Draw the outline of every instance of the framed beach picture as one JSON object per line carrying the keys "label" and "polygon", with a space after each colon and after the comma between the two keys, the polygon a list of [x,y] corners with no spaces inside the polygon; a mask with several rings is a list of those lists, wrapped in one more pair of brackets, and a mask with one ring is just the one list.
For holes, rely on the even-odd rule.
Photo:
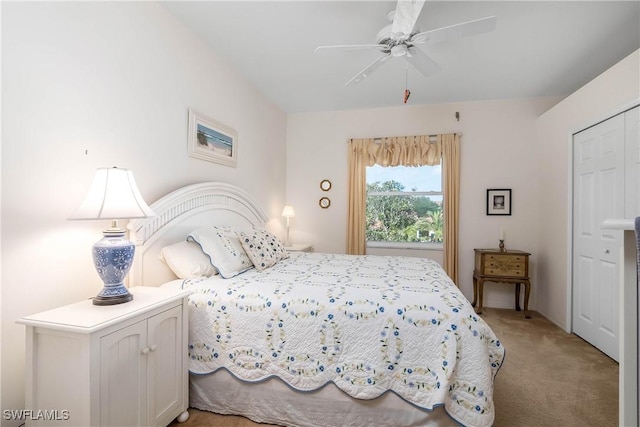
{"label": "framed beach picture", "polygon": [[487,189],[487,208],[486,215],[511,215],[511,189]]}
{"label": "framed beach picture", "polygon": [[201,114],[193,110],[189,109],[188,156],[233,167],[236,167],[237,159],[238,140],[236,131]]}

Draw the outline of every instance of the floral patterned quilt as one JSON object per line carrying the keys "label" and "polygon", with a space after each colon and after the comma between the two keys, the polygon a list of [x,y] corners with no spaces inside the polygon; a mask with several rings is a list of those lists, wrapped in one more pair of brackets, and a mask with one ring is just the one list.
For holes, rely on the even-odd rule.
{"label": "floral patterned quilt", "polygon": [[297,390],[315,390],[330,382],[354,398],[372,399],[390,390],[416,406],[429,410],[441,404],[457,422],[471,426],[491,426],[494,420],[493,381],[504,359],[505,350],[488,325],[476,314],[468,301],[436,262],[421,258],[347,255],[314,253],[293,253],[291,257],[261,272],[253,269],[231,279],[217,277],[184,280],[183,287],[193,291],[190,300],[190,371],[199,375],[225,368],[241,380],[256,381],[276,376]]}

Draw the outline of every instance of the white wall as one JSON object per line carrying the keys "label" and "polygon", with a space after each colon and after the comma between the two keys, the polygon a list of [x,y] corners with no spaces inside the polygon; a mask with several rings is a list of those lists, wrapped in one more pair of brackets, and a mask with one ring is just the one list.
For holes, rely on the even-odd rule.
{"label": "white wall", "polygon": [[[461,181],[459,286],[468,298],[472,298],[473,248],[497,247],[500,227],[505,229],[507,247],[532,252],[531,267],[534,283],[530,306],[535,307],[536,297],[537,229],[531,224],[536,224],[539,205],[537,198],[537,180],[540,170],[535,153],[535,123],[539,115],[557,102],[559,98],[474,102],[420,106],[402,106],[391,108],[351,111],[290,114],[288,120],[287,151],[287,200],[296,208],[296,216],[292,222],[291,241],[312,243],[316,251],[342,253],[346,250],[347,177],[347,139],[352,138],[461,132]],[[486,192],[487,188],[511,188],[513,196],[513,214],[507,217],[486,215]],[[486,306],[513,307],[513,286],[489,283],[485,288]],[[330,179],[334,185],[328,193],[323,193],[318,186],[322,179]],[[330,209],[320,209],[318,199],[324,195],[329,196],[332,202]],[[414,255],[431,257],[441,262],[441,253],[411,251]],[[455,112],[460,112],[460,122],[456,121]]]}
{"label": "white wall", "polygon": [[[114,166],[132,168],[142,195],[150,203],[177,187],[197,182],[217,180],[239,185],[251,193],[278,225],[285,195],[286,115],[248,84],[206,46],[155,2],[2,2],[2,227],[1,336],[2,360],[1,409],[21,409],[24,404],[24,327],[14,323],[21,316],[91,297],[102,287],[92,265],[90,248],[107,224],[66,220],[83,198],[96,168]],[[238,168],[227,167],[187,157],[187,108],[193,108],[238,131]]]}
{"label": "white wall", "polygon": [[570,199],[569,170],[571,155],[570,143],[572,134],[607,118],[640,99],[640,69],[639,65],[640,51],[636,51],[548,111],[539,118],[536,125],[537,162],[545,172],[538,177],[538,197],[547,208],[540,210],[535,227],[539,232],[538,279],[537,283],[538,297],[537,310],[551,320],[565,329],[569,329],[570,325],[568,305],[570,280],[570,249],[569,245],[570,231],[568,218],[570,209]]}

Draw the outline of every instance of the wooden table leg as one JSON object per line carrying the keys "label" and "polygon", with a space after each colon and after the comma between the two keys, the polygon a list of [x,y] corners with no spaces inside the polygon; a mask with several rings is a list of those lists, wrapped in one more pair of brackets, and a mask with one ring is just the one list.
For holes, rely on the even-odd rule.
{"label": "wooden table leg", "polygon": [[532,317],[528,314],[528,304],[530,292],[530,282],[531,281],[527,280],[524,282],[525,286],[525,291],[524,306],[524,310],[525,318],[527,318],[528,319]]}
{"label": "wooden table leg", "polygon": [[473,308],[474,307],[476,306],[477,298],[477,290],[478,292],[477,285],[477,278],[474,273],[473,280],[473,300],[471,304]]}
{"label": "wooden table leg", "polygon": [[[487,278],[489,282],[494,281],[500,283],[504,283],[515,284],[515,307],[516,311],[522,311],[520,304],[520,290],[521,285],[525,285],[524,306],[524,312],[526,320],[531,318],[528,311],[528,304],[531,288],[531,284],[528,278],[519,279],[513,278]],[[474,307],[477,314],[481,314],[483,309],[483,297],[484,283],[485,279],[480,275],[473,274],[473,291],[474,293],[472,305]]]}
{"label": "wooden table leg", "polygon": [[478,291],[478,304],[475,310],[477,314],[481,314],[482,313],[483,303],[483,289],[484,281],[481,277],[477,279],[478,285],[477,283]]}

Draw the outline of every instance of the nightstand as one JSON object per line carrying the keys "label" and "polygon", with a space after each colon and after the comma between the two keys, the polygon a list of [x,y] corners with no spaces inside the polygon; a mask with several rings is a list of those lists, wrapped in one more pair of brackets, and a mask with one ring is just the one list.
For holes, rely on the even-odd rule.
{"label": "nightstand", "polygon": [[[166,426],[174,419],[184,422],[188,417],[188,317],[187,298],[190,292],[151,287],[134,287],[129,289],[134,298],[131,302],[115,305],[97,306],[88,300],[22,318],[17,322],[26,325],[26,409],[34,411],[65,411],[67,417],[54,425],[95,426]],[[27,420],[27,425],[49,425],[51,419]]]}
{"label": "nightstand", "polygon": [[485,281],[500,283],[511,283],[516,285],[515,292],[515,309],[520,312],[520,305],[519,301],[520,291],[520,284],[525,284],[524,310],[525,318],[530,318],[528,311],[528,303],[531,285],[528,271],[529,267],[529,259],[530,253],[517,250],[509,250],[501,251],[498,249],[474,249],[475,253],[475,264],[473,276],[473,282],[474,294],[472,306],[476,307],[476,311],[478,314],[482,313],[483,303],[483,286]]}
{"label": "nightstand", "polygon": [[313,247],[311,244],[299,243],[292,243],[291,246],[284,246],[285,249],[290,252],[313,252]]}

